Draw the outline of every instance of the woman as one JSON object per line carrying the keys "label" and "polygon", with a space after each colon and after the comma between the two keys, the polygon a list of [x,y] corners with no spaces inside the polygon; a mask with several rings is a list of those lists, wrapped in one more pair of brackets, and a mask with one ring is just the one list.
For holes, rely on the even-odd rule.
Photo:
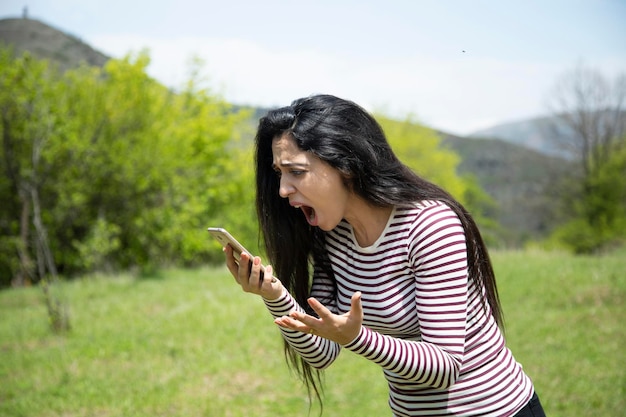
{"label": "woman", "polygon": [[225,248],[228,268],[244,291],[260,295],[281,330],[290,362],[319,397],[319,371],[332,364],[343,347],[380,365],[389,384],[389,404],[395,416],[448,416],[453,415],[544,416],[531,382],[505,345],[502,333],[502,317],[492,265],[479,232],[469,213],[443,189],[417,176],[396,158],[376,120],[356,104],[327,94],[295,100],[290,106],[272,111],[260,120],[256,137],[257,213],[271,266],[263,267],[260,258],[243,254],[238,266],[229,247]]}

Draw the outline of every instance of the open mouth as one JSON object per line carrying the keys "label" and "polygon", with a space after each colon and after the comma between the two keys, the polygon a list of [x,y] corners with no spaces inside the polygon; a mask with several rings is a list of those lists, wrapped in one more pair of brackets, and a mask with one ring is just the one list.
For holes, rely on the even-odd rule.
{"label": "open mouth", "polygon": [[301,206],[300,208],[304,214],[307,221],[311,226],[317,226],[317,219],[315,209],[311,207],[307,206]]}

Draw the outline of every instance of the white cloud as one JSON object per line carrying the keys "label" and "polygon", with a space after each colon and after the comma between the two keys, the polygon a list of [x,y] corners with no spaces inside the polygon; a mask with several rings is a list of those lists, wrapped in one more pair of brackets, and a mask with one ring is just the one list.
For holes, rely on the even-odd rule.
{"label": "white cloud", "polygon": [[442,58],[408,55],[379,60],[374,56],[362,58],[339,56],[312,49],[270,49],[251,40],[193,37],[160,39],[125,35],[98,36],[89,40],[97,48],[115,57],[120,57],[129,52],[149,48],[152,62],[148,70],[151,75],[171,87],[179,87],[187,79],[188,61],[194,55],[206,61],[206,72],[212,87],[233,103],[266,106],[286,105],[293,99],[315,93],[329,93],[353,100],[371,110],[383,110],[388,114],[399,117],[410,115],[433,127],[460,134],[466,134],[494,123],[535,116],[541,111],[543,98],[561,69],[550,65],[477,58],[459,51],[457,56]]}
{"label": "white cloud", "polygon": [[[624,42],[623,2],[581,1],[571,8],[563,2],[459,2],[453,7],[444,2],[395,1],[392,8],[388,2],[290,2],[288,7],[281,1],[252,2],[243,0],[191,2],[186,0],[129,1],[30,0],[28,14],[75,34],[99,50],[116,57],[145,48],[151,49],[152,63],[148,72],[169,86],[180,86],[187,78],[187,62],[195,54],[206,61],[206,74],[214,88],[228,100],[236,103],[268,106],[283,105],[300,96],[321,92],[333,93],[351,99],[368,108],[400,116],[409,114],[434,127],[463,134],[490,123],[516,120],[544,113],[546,96],[558,76],[581,60],[611,75],[625,72]],[[0,13],[20,14],[23,4],[13,0],[0,1]],[[323,28],[309,22],[323,22]],[[308,21],[296,18],[307,15]]]}

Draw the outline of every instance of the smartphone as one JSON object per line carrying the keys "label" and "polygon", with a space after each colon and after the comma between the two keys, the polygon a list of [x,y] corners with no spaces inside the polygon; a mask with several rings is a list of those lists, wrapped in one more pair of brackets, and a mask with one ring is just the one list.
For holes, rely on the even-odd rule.
{"label": "smartphone", "polygon": [[[250,252],[231,235],[226,229],[218,227],[210,227],[206,230],[224,247],[227,245],[231,246],[233,250],[233,255],[238,262],[240,261],[240,257],[242,252],[246,252],[252,256]],[[260,277],[262,281],[264,272],[262,268],[260,272]],[[249,273],[251,272],[252,264],[252,260],[249,263]]]}

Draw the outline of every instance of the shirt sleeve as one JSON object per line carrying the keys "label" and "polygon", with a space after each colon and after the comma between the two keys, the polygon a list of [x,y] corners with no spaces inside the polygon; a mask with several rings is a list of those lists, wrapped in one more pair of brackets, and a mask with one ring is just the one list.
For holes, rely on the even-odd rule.
{"label": "shirt sleeve", "polygon": [[416,314],[421,334],[420,340],[406,340],[381,334],[363,326],[355,339],[344,347],[378,364],[394,377],[441,389],[448,388],[457,380],[463,360],[466,332],[468,294],[467,258],[465,234],[458,217],[450,208],[442,204],[427,207],[421,211],[409,233],[408,253],[410,265],[415,277],[415,310],[406,313]]}
{"label": "shirt sleeve", "polygon": [[[337,343],[319,336],[283,328],[279,326],[282,335],[286,342],[308,363],[316,369],[325,369],[333,363],[340,353],[341,346]],[[304,312],[304,310],[286,290],[283,290],[282,296],[275,300],[268,300],[264,299],[264,303],[274,318],[276,318],[289,315],[292,311]],[[318,298],[328,295],[330,290],[329,283],[325,275],[317,271],[314,275],[314,282],[311,295]],[[331,305],[331,311],[336,312]]]}

